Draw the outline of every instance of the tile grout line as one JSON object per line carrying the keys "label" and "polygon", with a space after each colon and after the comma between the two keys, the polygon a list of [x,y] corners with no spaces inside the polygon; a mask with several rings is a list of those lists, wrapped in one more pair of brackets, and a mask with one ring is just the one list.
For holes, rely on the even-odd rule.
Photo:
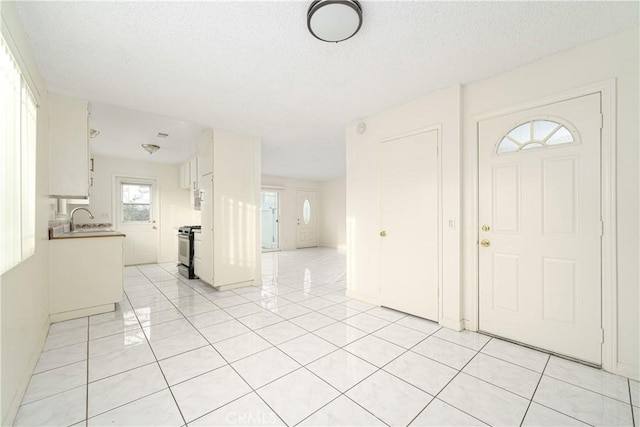
{"label": "tile grout line", "polygon": [[[285,297],[281,298],[292,303],[310,310],[310,313],[317,313],[322,315],[326,315],[324,313],[320,313],[320,309],[321,310],[335,306],[344,304],[344,300],[343,302],[337,302],[329,300],[326,300],[334,303],[330,305],[319,309],[311,309],[308,307],[303,305],[298,302],[287,300]],[[377,368],[377,369],[374,373],[384,369],[384,366],[386,366],[391,363],[396,359],[400,357],[405,354],[421,342],[423,341],[430,336],[436,333],[438,331],[436,330],[422,340],[418,343],[411,347],[409,349],[405,348],[405,351],[390,361],[381,368]],[[338,323],[342,323],[346,325],[353,327],[355,326],[344,323],[344,320],[348,319],[349,317],[353,317],[366,312],[373,309],[375,307],[373,307],[363,312],[349,316],[347,318],[339,320],[332,318],[335,321],[329,325],[326,325],[327,327],[334,324]],[[402,319],[398,319],[394,321],[393,322],[389,321],[389,324],[381,328],[379,328],[367,334],[365,330],[365,335],[357,339],[362,339],[367,337],[367,335],[373,335],[380,330],[385,328],[390,325],[397,322]],[[462,367],[458,372],[452,379],[453,380],[466,366],[472,360],[476,357],[479,352],[480,354],[480,350],[477,350],[476,353],[469,362]],[[265,311],[271,311],[267,309],[256,302],[258,300],[247,300],[247,303],[252,303],[262,309],[266,309]],[[317,330],[311,331],[305,330],[305,334],[304,335],[310,334],[320,338],[326,341],[325,339],[317,335],[316,334]],[[249,327],[249,331],[260,334],[257,332],[261,329],[263,329],[269,326],[274,326],[272,325],[269,325],[255,329]],[[345,344],[344,346],[340,346],[335,350],[327,354],[331,354],[339,349],[341,349],[358,340],[355,340],[350,343]],[[282,324],[285,320],[286,321],[290,322],[292,324],[298,326],[290,320],[300,316],[295,316],[292,318],[283,318]],[[178,310],[181,314],[191,325],[195,327],[188,318],[184,314],[179,308]],[[383,340],[392,344],[397,345],[397,344],[384,338],[375,336],[379,339]],[[194,292],[203,296],[206,295],[199,292],[198,289],[192,288]],[[313,298],[317,298],[326,299],[321,295],[311,294],[315,297]],[[241,324],[240,317],[236,317],[232,315],[231,316],[233,320],[238,320]],[[310,364],[317,360],[316,358],[314,361],[310,362],[302,366],[305,367],[308,371],[310,370],[306,367]],[[484,380],[480,379],[479,380],[495,386],[499,388],[502,388],[496,385]],[[281,351],[289,357],[290,357],[287,353],[282,350],[280,350],[278,346],[273,346],[276,348],[280,351]],[[174,301],[176,300],[167,299],[171,304],[175,307]],[[396,377],[397,378],[412,385],[413,387],[417,387],[407,381],[401,379],[403,378]],[[213,304],[215,307],[216,305],[211,299],[210,301],[207,297],[207,300]],[[326,404],[322,407],[320,409],[316,410],[316,412],[321,409],[325,406],[327,405],[334,400],[333,398],[333,400]],[[454,344],[459,345],[458,343],[447,340],[445,341],[450,342]],[[297,338],[297,337],[292,338],[292,339],[279,344],[279,345]],[[448,385],[451,381],[445,385],[441,391],[448,386]],[[181,281],[181,282],[187,286],[191,286],[189,284]],[[150,283],[159,289],[155,284],[155,281]],[[273,345],[270,341],[261,336],[266,341]],[[166,294],[161,290],[160,291],[164,296],[166,298]],[[224,308],[220,307],[219,308],[225,312],[227,311]],[[363,359],[355,355],[357,357],[369,363],[371,363],[365,360],[367,359]],[[337,290],[333,292],[330,293],[337,293],[341,291]],[[530,406],[531,405],[532,399],[528,399],[530,400],[529,405]],[[538,382],[538,386],[540,383],[540,381],[542,377],[542,374],[541,377]],[[249,388],[255,392],[255,391],[256,390],[251,387]],[[228,308],[236,306],[237,305],[235,305],[227,307]],[[328,355],[324,355],[319,358],[325,357]],[[213,344],[209,343],[209,345],[213,347]],[[511,363],[513,362],[507,361],[504,362]],[[241,294],[237,294],[235,295],[242,296]],[[388,319],[380,318],[383,320],[387,320]],[[312,298],[307,299],[312,301]],[[436,362],[441,363],[443,362],[440,362],[436,360]],[[224,406],[231,402],[229,402],[224,405],[222,406]],[[294,292],[300,292],[296,290],[295,290]],[[140,323],[140,321],[138,318],[138,323]],[[503,360],[504,361],[503,359],[498,358],[499,360]],[[548,358],[547,363],[550,362]],[[199,331],[199,328],[195,329]],[[345,393],[341,393],[342,396]],[[445,404],[450,405],[445,402],[444,401]],[[259,353],[258,351],[257,353],[253,353],[255,354]],[[526,415],[526,410],[525,412],[525,417]],[[247,317],[245,316],[240,316],[243,317]],[[357,329],[360,329],[356,327],[355,327]],[[190,351],[192,350],[188,350],[186,351]],[[156,357],[156,361],[157,363],[157,359]],[[223,358],[225,361],[227,360]],[[231,364],[227,362],[229,365]],[[285,376],[287,375],[289,374],[285,374]],[[436,396],[440,394],[438,392],[438,394]],[[335,398],[337,399],[339,396]],[[424,410],[426,407],[422,409]],[[274,314],[276,313],[271,312]],[[420,389],[419,387],[416,388]],[[344,396],[347,397],[348,399],[348,396]],[[529,408],[528,406],[527,411]],[[230,339],[234,337],[229,338]],[[328,290],[330,289],[325,289]],[[276,325],[278,324],[273,324]],[[399,346],[402,347],[404,346]],[[462,346],[465,347],[467,346]],[[246,356],[249,357],[251,356]],[[425,357],[427,356],[422,356]],[[495,356],[490,356],[493,357]],[[429,359],[432,360],[434,359]],[[518,366],[520,365],[515,365]],[[546,364],[545,367],[546,369]],[[274,380],[275,381],[278,379]],[[505,390],[508,391],[510,390]]]}
{"label": "tile grout line", "polygon": [[530,398],[526,409],[519,424],[520,427],[522,427],[522,426],[533,401],[534,398],[540,384],[544,376],[544,372],[546,369],[549,363],[551,358],[549,354],[547,360],[538,380],[535,388]]}
{"label": "tile grout line", "polygon": [[[489,343],[494,338],[490,338],[481,348],[477,350],[475,355],[461,367],[455,375],[441,388],[439,392],[434,395],[432,401],[423,408],[411,421],[409,425],[419,417],[422,412],[426,409],[433,400],[437,399],[440,394],[458,377],[463,370]],[[462,409],[450,404],[449,405],[458,410],[488,425],[491,425],[488,423],[486,423],[482,420],[468,413]],[[443,402],[448,404],[445,400]]]}
{"label": "tile grout line", "polygon": [[[234,401],[246,396],[252,392],[256,394],[272,411],[286,426],[286,424],[284,421],[276,411],[271,408],[268,404],[244,378],[237,371],[228,361],[210,342],[190,320],[185,316],[185,320],[201,335],[206,342],[208,342],[210,347],[212,347],[215,352],[219,355],[242,381],[248,386],[251,391],[248,393],[244,394],[236,399]],[[193,420],[188,421],[192,422],[205,416],[227,405],[232,402],[228,402],[216,408],[215,408],[199,417]],[[188,424],[186,419],[182,413],[182,411],[179,406],[176,399],[171,390],[171,386],[167,383],[168,387],[171,392],[173,397],[184,421],[186,426]],[[158,362],[158,364],[164,377],[164,373],[161,367]],[[201,374],[197,376],[190,379],[192,379],[205,374]],[[222,368],[222,367],[215,369],[209,372]],[[176,305],[170,299],[172,304]],[[157,287],[152,281],[153,285]],[[175,308],[180,311],[178,307]],[[166,382],[166,376],[165,379]],[[154,355],[155,357],[155,352]]]}
{"label": "tile grout line", "polygon": [[[152,346],[148,338],[145,333],[137,313],[135,309],[133,311],[145,337],[146,342],[153,355],[159,370],[162,375],[164,380],[171,395],[175,403],[179,413],[185,425],[187,425],[186,419],[179,405],[164,373],[162,369],[158,359]],[[152,285],[158,289],[159,289],[148,277],[146,274],[137,267],[136,267],[142,274],[150,280]],[[128,296],[125,291],[125,295],[130,304],[131,304]]]}
{"label": "tile grout line", "polygon": [[86,354],[86,371],[85,406],[85,427],[88,427],[89,413],[89,353],[90,329],[91,325],[90,324],[90,316],[87,316],[87,331]]}
{"label": "tile grout line", "polygon": [[630,406],[631,412],[632,426],[636,427],[637,425],[638,420],[635,419],[634,409],[633,411],[634,406],[633,397],[631,391],[631,381],[628,377],[627,380],[627,385],[628,389]]}
{"label": "tile grout line", "polygon": [[[315,413],[319,411],[341,396],[343,396],[351,401],[382,422],[386,425],[389,425],[370,411],[349,397],[346,393],[371,377],[381,371],[391,375],[405,383],[429,395],[429,393],[403,379],[392,374],[383,369],[386,366],[405,354],[441,329],[440,327],[429,334],[413,328],[404,326],[409,329],[420,332],[426,335],[423,339],[408,348],[403,347],[395,343],[380,337],[376,337],[375,333],[411,315],[406,314],[396,320],[392,321],[376,316],[370,313],[369,315],[388,322],[388,324],[369,332],[361,329],[355,326],[344,323],[346,325],[359,330],[365,333],[363,336],[342,346],[340,346],[335,350],[308,363],[304,366],[308,371],[335,389],[335,387],[309,369],[307,366],[323,358],[340,350],[344,350],[353,356],[375,367],[377,369],[351,386],[343,392],[337,389],[341,394],[337,397],[321,407],[305,418],[306,419]],[[381,367],[375,365],[369,361],[349,351],[345,347],[353,343],[368,337],[369,335],[404,349],[402,353],[392,359]],[[376,308],[380,308],[382,306],[373,306],[364,311],[333,323],[341,323],[348,318],[364,314]],[[418,414],[418,415],[426,408],[427,404]],[[357,308],[353,310],[359,311]],[[309,333],[316,332],[318,330]]]}
{"label": "tile grout line", "polygon": [[[265,387],[270,384],[275,382],[284,377],[302,369],[306,370],[306,371],[320,380],[335,390],[339,393],[336,397],[332,399],[308,415],[297,423],[295,424],[297,425],[301,423],[330,404],[334,401],[343,396],[345,397],[380,421],[384,424],[388,426],[388,424],[383,421],[370,411],[352,399],[343,392],[308,368],[307,366],[329,355],[337,352],[340,350],[344,350],[344,347],[350,344],[350,343],[345,344],[345,346],[340,347],[330,342],[319,336],[314,334],[315,331],[311,331],[301,328],[306,331],[306,335],[312,335],[317,337],[338,348],[307,363],[303,365],[303,364],[294,359],[284,351],[277,346],[273,345],[276,348],[288,357],[298,363],[301,367],[296,369],[281,376],[259,387],[259,389]],[[368,375],[356,384],[354,386],[358,384],[371,376],[381,369],[366,360],[364,361],[370,364],[377,369]],[[330,324],[322,327],[330,326],[342,322],[338,320]],[[287,342],[292,341],[301,337],[296,337],[282,343],[283,344]],[[357,339],[361,339],[371,334],[367,334]],[[317,313],[317,310],[311,309],[311,312]],[[269,341],[263,337],[269,344],[274,345]],[[356,355],[352,355],[362,360],[364,360]],[[347,391],[354,387],[352,385]],[[253,332],[257,332],[254,329]],[[261,353],[259,352],[254,354]],[[354,342],[358,340],[354,340]],[[274,411],[274,413],[278,413]]]}
{"label": "tile grout line", "polygon": [[[301,369],[304,369],[334,389],[338,391],[339,395],[335,398],[323,405],[315,411],[312,413],[314,413],[320,410],[336,399],[343,395],[369,413],[377,419],[380,419],[365,408],[364,408],[356,402],[351,399],[339,390],[338,390],[332,385],[305,367],[319,359],[339,350],[343,347],[339,347],[335,350],[312,361],[304,365],[297,361],[298,360],[293,359],[285,352],[257,332],[258,330],[274,325],[268,325],[258,329],[254,329],[249,326],[245,324],[251,332],[255,333],[267,342],[274,348],[281,352],[294,361],[300,365],[300,367],[296,369],[270,381],[260,386],[258,389],[260,389],[288,375]],[[257,394],[260,398],[273,412],[277,416],[284,422],[280,415],[263,399],[257,391],[257,389],[254,389],[235,369],[221,354],[221,356],[236,373],[241,378],[245,381],[252,391]],[[293,318],[299,317],[303,316],[307,314],[314,313],[323,314],[318,312],[318,311],[305,306],[301,305],[294,301],[287,300],[294,304],[297,304],[305,308],[310,310],[310,313],[306,313],[299,316],[294,316]],[[235,361],[233,363],[237,362],[238,360],[242,360],[265,351],[269,349],[265,349],[257,352]],[[311,335],[318,336],[314,334],[313,335],[313,331],[309,331],[304,328],[300,328],[306,331],[306,335]],[[341,322],[337,320],[332,318],[334,322],[325,326],[329,326]],[[227,312],[227,313],[233,317],[233,320],[239,321],[242,323],[240,319]],[[209,412],[202,416],[204,416],[220,408],[216,408]],[[289,323],[299,327],[301,327],[292,322]],[[295,337],[290,340],[284,342],[291,341],[299,337]],[[330,305],[332,306],[337,305],[342,303],[337,303]],[[223,407],[232,402],[229,402],[224,405],[220,406]],[[310,415],[306,417],[302,420],[300,422],[312,415],[311,413]],[[374,373],[381,369],[376,366],[377,370]],[[283,321],[289,321],[289,319],[283,319]],[[368,334],[360,338],[361,339],[370,334]],[[367,311],[374,308],[376,307],[369,308]],[[284,322],[279,322],[275,324],[283,323]],[[356,315],[364,313],[360,312]],[[231,337],[227,339],[231,339],[235,337]],[[323,339],[321,336],[317,338]],[[197,329],[199,329],[194,326],[196,325],[192,325]],[[314,296],[317,298],[320,296]],[[247,317],[246,315],[241,317]],[[247,396],[245,395],[240,397]],[[213,344],[210,345],[213,346]],[[253,302],[255,301],[250,301]],[[322,307],[325,308],[327,307]],[[367,331],[362,331],[365,332]],[[244,334],[239,334],[242,335]],[[224,341],[226,340],[221,340]],[[285,342],[281,343],[282,344]]]}
{"label": "tile grout line", "polygon": [[[320,310],[333,306],[339,305],[343,305],[343,304],[345,301],[338,303],[334,301],[332,302],[334,303],[329,306],[320,308],[321,309],[311,309],[308,307],[300,305],[303,307],[310,309],[310,312],[316,312],[316,313]],[[368,335],[372,335],[379,330],[390,325],[391,324],[400,320],[401,319],[397,319],[394,321],[389,321],[388,325],[383,326],[385,327],[379,328],[369,333],[365,332],[367,331],[362,331],[366,333],[365,334],[364,336],[359,338],[360,340]],[[166,297],[166,293],[165,295],[164,292],[156,286],[155,286],[155,282],[154,282],[149,279],[149,284],[153,285]],[[358,315],[366,312],[367,311],[371,310],[376,307],[372,307],[370,308],[364,312],[360,312],[341,320],[345,320],[349,317],[357,316]],[[335,321],[331,324],[341,323],[343,321],[333,318],[331,319]],[[250,331],[256,332],[260,329],[264,329],[262,328],[254,329],[249,327]],[[314,336],[318,336],[312,333],[316,331],[308,331],[307,329],[306,334],[313,334]],[[350,344],[351,343],[348,343],[341,347],[336,348],[335,352],[336,351]],[[140,326],[142,326],[139,319],[136,313],[136,317]],[[170,299],[167,300],[170,302],[175,306],[174,301]],[[321,296],[317,295],[314,294],[314,297],[317,298],[322,298]],[[232,317],[234,317],[234,319],[238,320],[240,319],[236,317],[232,315]],[[178,310],[185,318],[184,313],[183,313],[178,309]],[[335,292],[336,293],[340,291],[335,290],[337,291],[331,292],[333,293]],[[383,338],[379,338],[379,339],[387,341]],[[290,319],[283,319],[283,321],[287,320],[288,321]],[[321,358],[327,356],[325,355],[323,356],[319,357]],[[396,344],[389,341],[391,343],[395,345],[397,345]],[[314,362],[313,361],[307,364],[307,365]],[[254,301],[249,301],[254,303],[256,302]],[[184,285],[188,286],[190,285],[186,284]],[[358,309],[355,309],[355,311],[358,311]],[[407,349],[403,354],[406,353]],[[381,368],[378,368],[378,372],[380,369]],[[145,275],[145,277],[147,277],[148,278],[149,277]],[[318,313],[322,315],[324,314],[320,313]],[[432,334],[436,332],[435,330]],[[320,337],[318,337],[322,339],[324,338]],[[271,342],[269,343],[272,345],[273,345]],[[157,356],[156,358],[156,363],[157,361]],[[293,300],[292,303],[295,303]],[[388,320],[386,319],[381,319],[384,320]],[[348,325],[352,327],[354,326]],[[251,389],[255,391],[253,388]],[[144,275],[143,271],[142,274]],[[404,318],[405,316],[401,317]],[[189,321],[188,319],[185,320]],[[276,347],[277,349],[277,346],[273,346]],[[194,291],[197,292],[197,290]],[[260,306],[257,304],[256,304],[256,305]],[[292,322],[291,322],[292,324],[294,323]],[[358,329],[357,326],[356,329]],[[268,339],[267,342],[269,342]],[[358,357],[357,354],[356,357]],[[368,360],[367,363],[369,363]],[[304,365],[305,367],[307,366],[305,365]],[[349,397],[347,396],[346,396],[347,398]],[[356,402],[355,402],[356,404],[358,403]],[[328,326],[330,325],[325,325]],[[353,340],[356,341],[358,340]],[[155,351],[154,354],[155,356]],[[166,377],[165,380],[166,382]]]}
{"label": "tile grout line", "polygon": [[[346,393],[379,372],[384,370],[382,368],[409,351],[411,349],[405,349],[405,351],[394,358],[382,367],[380,367],[353,353],[345,349],[345,347],[368,336],[375,336],[374,333],[406,317],[405,315],[403,317],[394,321],[389,321],[389,325],[386,325],[371,332],[364,331],[354,326],[348,325],[366,333],[365,335],[341,347],[328,354],[315,359],[303,366],[306,370],[336,390],[340,393],[337,397],[319,408],[300,422],[301,422],[322,409],[341,396],[343,396],[348,399],[379,420],[388,426],[389,424],[382,420],[376,415],[356,401],[349,397]],[[351,386],[343,392],[318,375],[314,372],[310,370],[307,366],[316,361],[340,350],[343,350],[347,352],[351,355],[377,368],[373,372]],[[417,345],[439,330],[439,328],[425,337],[413,346],[411,348],[415,347]],[[417,388],[416,386],[400,378],[395,377],[410,385]],[[367,310],[358,314],[362,314],[377,307],[372,307]],[[388,342],[392,344],[401,347],[394,343]]]}

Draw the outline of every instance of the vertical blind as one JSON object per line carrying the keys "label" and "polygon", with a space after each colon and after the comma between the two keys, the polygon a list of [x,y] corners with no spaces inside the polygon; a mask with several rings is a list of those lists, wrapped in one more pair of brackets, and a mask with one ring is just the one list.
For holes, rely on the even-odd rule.
{"label": "vertical blind", "polygon": [[0,274],[2,274],[33,254],[35,250],[35,226],[36,130],[37,108],[36,101],[15,59],[4,38],[0,36],[0,138],[0,208]]}

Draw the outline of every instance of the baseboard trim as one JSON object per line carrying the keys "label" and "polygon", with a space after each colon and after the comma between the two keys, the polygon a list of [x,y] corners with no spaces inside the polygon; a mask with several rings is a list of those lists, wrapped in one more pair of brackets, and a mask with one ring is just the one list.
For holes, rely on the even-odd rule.
{"label": "baseboard trim", "polygon": [[616,370],[614,373],[631,379],[636,381],[640,381],[640,370],[638,366],[625,363],[618,362],[616,365]]}
{"label": "baseboard trim", "polygon": [[346,290],[346,296],[352,298],[360,300],[364,302],[378,306],[380,305],[378,298],[370,295],[364,294],[351,290]]}
{"label": "baseboard trim", "polygon": [[213,286],[214,288],[215,289],[219,291],[223,291],[235,289],[243,287],[252,286],[256,286],[256,282],[254,280],[250,281],[242,282],[230,284],[218,286]]}
{"label": "baseboard trim", "polygon": [[460,331],[464,330],[464,324],[462,320],[454,320],[450,319],[442,318],[439,323],[442,326],[456,331]]}
{"label": "baseboard trim", "polygon": [[462,323],[464,330],[467,330],[477,332],[477,328],[475,328],[473,324],[468,320],[463,320]]}
{"label": "baseboard trim", "polygon": [[50,316],[50,322],[54,323],[84,317],[115,311],[115,302],[107,304],[81,309],[58,313],[52,314]]}
{"label": "baseboard trim", "polygon": [[51,321],[49,317],[47,318],[34,351],[31,356],[24,376],[14,394],[5,416],[2,422],[2,426],[12,426],[14,423],[22,401],[27,389],[30,380],[46,341]]}

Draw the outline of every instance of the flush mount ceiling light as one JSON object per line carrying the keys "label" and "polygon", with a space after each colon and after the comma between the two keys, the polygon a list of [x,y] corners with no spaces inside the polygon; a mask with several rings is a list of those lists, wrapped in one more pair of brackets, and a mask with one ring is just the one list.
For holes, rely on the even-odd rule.
{"label": "flush mount ceiling light", "polygon": [[362,24],[362,10],[359,2],[355,0],[316,0],[310,5],[307,15],[307,25],[309,30],[312,35],[320,40],[328,42],[338,42],[346,40],[355,35],[359,30]]}
{"label": "flush mount ceiling light", "polygon": [[154,153],[160,149],[160,146],[153,144],[141,144],[141,145],[149,154],[153,154]]}

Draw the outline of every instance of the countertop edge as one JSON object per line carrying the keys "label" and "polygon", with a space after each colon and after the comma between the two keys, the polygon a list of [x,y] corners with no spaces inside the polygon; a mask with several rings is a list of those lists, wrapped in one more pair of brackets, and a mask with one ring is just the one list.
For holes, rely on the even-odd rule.
{"label": "countertop edge", "polygon": [[117,237],[125,237],[127,236],[123,233],[115,231],[113,232],[107,232],[85,233],[73,233],[75,234],[68,233],[64,233],[50,238],[50,240],[72,239],[85,238],[94,238]]}

